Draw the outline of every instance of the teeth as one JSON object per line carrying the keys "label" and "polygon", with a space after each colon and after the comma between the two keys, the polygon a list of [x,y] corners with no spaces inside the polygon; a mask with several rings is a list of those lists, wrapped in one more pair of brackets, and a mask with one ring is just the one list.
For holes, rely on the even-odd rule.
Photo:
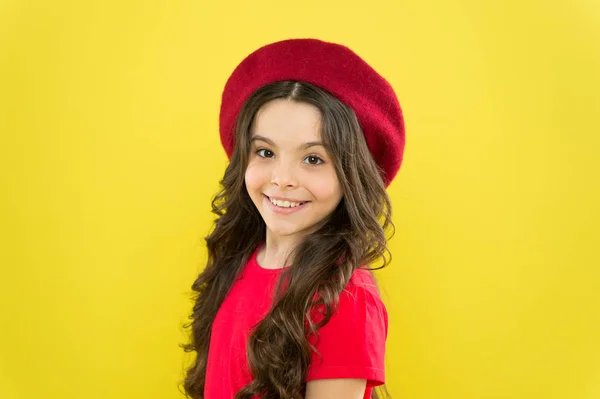
{"label": "teeth", "polygon": [[287,208],[291,208],[299,206],[301,203],[286,201],[285,201],[270,199],[271,202],[275,205],[281,207]]}

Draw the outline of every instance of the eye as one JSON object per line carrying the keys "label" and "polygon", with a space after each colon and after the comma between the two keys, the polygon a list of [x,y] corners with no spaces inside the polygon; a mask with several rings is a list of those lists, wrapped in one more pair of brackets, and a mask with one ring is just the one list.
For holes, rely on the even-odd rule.
{"label": "eye", "polygon": [[307,163],[311,165],[318,165],[324,163],[324,161],[320,158],[318,156],[310,155],[304,159],[305,163]]}
{"label": "eye", "polygon": [[271,150],[265,149],[264,148],[256,151],[256,153],[259,157],[264,158],[271,158],[275,155],[274,154]]}

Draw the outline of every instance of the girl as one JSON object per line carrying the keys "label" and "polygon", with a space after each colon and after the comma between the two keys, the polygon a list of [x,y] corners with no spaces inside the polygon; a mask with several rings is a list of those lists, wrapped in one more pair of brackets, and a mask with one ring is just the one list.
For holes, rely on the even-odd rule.
{"label": "girl", "polygon": [[404,146],[404,124],[401,109],[391,86],[357,55],[344,46],[312,39],[293,39],[267,45],[248,56],[231,75],[223,92],[220,119],[221,140],[230,160],[212,207],[217,217],[212,233],[206,238],[209,256],[207,266],[192,286],[197,295],[191,319],[191,341],[184,350],[197,352],[195,362],[188,371],[183,385],[188,396],[195,399],[267,398],[278,399],[371,398],[373,387],[384,384],[384,357],[387,328],[387,314],[368,266],[381,259],[384,267],[389,261],[385,234],[392,229],[390,202],[385,189],[400,168]]}

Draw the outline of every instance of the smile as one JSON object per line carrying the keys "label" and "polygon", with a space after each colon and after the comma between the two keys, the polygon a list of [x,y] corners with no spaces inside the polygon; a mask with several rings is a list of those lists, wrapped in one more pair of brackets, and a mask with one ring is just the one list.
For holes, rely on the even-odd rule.
{"label": "smile", "polygon": [[276,200],[264,195],[265,200],[272,211],[276,213],[284,214],[288,214],[293,213],[299,210],[304,208],[310,201],[299,202],[284,200]]}

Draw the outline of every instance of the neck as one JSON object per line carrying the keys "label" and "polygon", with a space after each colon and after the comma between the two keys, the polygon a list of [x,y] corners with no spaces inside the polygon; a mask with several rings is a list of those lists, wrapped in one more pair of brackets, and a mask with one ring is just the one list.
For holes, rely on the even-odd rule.
{"label": "neck", "polygon": [[269,269],[277,269],[290,266],[294,259],[288,258],[300,241],[298,237],[285,237],[277,236],[267,231],[265,244],[258,253],[257,260],[261,267]]}

